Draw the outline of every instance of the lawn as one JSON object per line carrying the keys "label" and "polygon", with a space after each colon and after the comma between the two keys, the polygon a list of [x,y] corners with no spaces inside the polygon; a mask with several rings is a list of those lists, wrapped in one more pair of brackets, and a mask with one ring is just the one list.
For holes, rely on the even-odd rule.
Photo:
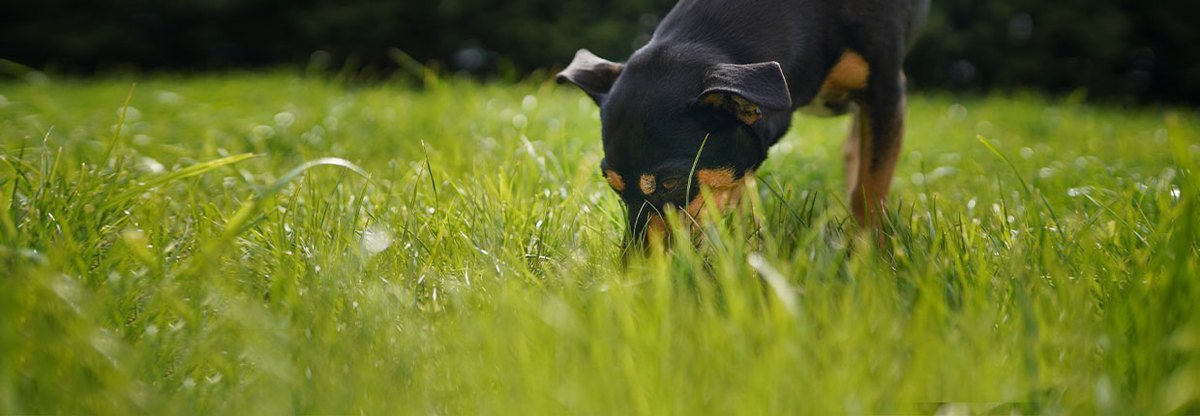
{"label": "lawn", "polygon": [[483,84],[450,78],[359,85],[276,73],[79,80],[33,78],[0,85],[0,413],[141,414],[415,413],[420,414],[834,414],[934,412],[944,403],[972,412],[1106,414],[1200,413],[1200,118],[1187,109],[1100,105],[1027,94],[963,97],[917,92],[910,100],[907,140],[892,192],[887,243],[878,248],[857,238],[845,207],[840,150],[847,120],[800,118],[763,167],[743,214],[704,227],[705,243],[622,263],[623,208],[599,175],[598,112],[584,94],[545,82]]}

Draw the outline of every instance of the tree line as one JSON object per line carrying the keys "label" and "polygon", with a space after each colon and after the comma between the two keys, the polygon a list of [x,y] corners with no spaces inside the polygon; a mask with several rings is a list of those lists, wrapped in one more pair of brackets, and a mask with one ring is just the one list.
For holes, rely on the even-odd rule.
{"label": "tree line", "polygon": [[[675,0],[442,0],[431,2],[404,0],[343,1],[323,0],[116,0],[101,2],[81,0],[5,0],[0,7],[0,58],[33,67],[68,73],[120,70],[203,70],[299,65],[320,61],[334,68],[369,67],[385,71],[402,66],[398,55],[447,70],[485,76],[505,71],[519,73],[566,64],[578,47],[586,47],[601,55],[618,61],[644,43]],[[1054,93],[1083,91],[1089,97],[1200,102],[1200,34],[1192,22],[1200,13],[1200,2],[1189,0],[935,0],[929,21],[905,68],[911,81],[918,88],[982,91],[1013,89],[1035,89]]]}

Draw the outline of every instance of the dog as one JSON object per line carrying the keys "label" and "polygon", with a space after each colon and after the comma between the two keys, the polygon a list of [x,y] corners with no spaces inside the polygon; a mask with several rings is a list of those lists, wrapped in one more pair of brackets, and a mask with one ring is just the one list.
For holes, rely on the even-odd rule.
{"label": "dog", "polygon": [[649,42],[622,63],[611,62],[580,48],[571,63],[555,77],[558,82],[574,84],[599,105],[604,156],[599,168],[608,185],[619,194],[628,211],[628,242],[643,243],[667,235],[663,213],[674,208],[698,219],[707,200],[724,213],[736,204],[744,188],[767,157],[769,149],[789,130],[794,110],[818,116],[854,115],[844,148],[845,166],[851,212],[861,227],[874,230],[882,242],[882,214],[903,140],[906,108],[906,81],[901,66],[928,13],[930,0],[680,0],[663,19]]}

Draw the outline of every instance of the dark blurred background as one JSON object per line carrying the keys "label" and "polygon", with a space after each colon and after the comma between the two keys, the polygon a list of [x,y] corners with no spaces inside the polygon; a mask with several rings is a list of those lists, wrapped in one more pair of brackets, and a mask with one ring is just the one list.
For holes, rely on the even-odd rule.
{"label": "dark blurred background", "polygon": [[[586,47],[607,58],[621,61],[645,41],[675,0],[375,0],[371,1],[295,0],[0,0],[0,59],[69,75],[113,71],[189,71],[288,66],[359,70],[387,73],[415,60],[443,70],[485,77],[517,74],[567,64],[577,48]],[[1088,98],[1200,103],[1200,46],[1196,20],[1200,18],[1200,0],[934,0],[929,24],[906,64],[910,81],[918,87],[969,91],[1033,89],[1054,93],[1084,92]]]}

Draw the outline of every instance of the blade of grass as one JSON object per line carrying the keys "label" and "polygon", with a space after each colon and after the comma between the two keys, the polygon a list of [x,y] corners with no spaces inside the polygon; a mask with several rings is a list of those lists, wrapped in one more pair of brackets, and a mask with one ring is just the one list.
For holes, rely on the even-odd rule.
{"label": "blade of grass", "polygon": [[105,209],[111,209],[132,199],[150,190],[177,180],[197,176],[219,168],[255,158],[260,156],[246,153],[200,163],[186,167],[152,179],[117,195],[101,207]]}
{"label": "blade of grass", "polygon": [[112,138],[109,143],[106,149],[103,160],[108,162],[118,142],[123,126],[125,123],[127,112],[137,84],[133,83],[131,85],[124,102],[120,116]]}
{"label": "blade of grass", "polygon": [[184,269],[186,274],[193,275],[208,265],[210,261],[221,248],[229,247],[228,243],[245,230],[247,224],[251,223],[251,219],[281,190],[290,183],[312,169],[321,166],[331,166],[338,167],[352,171],[367,180],[368,184],[373,184],[367,172],[355,164],[344,159],[329,157],[306,162],[287,172],[270,186],[244,202],[226,224],[220,237],[207,243],[198,255],[191,259],[190,264]]}
{"label": "blade of grass", "polygon": [[[977,139],[990,151],[1002,160],[1012,171],[1017,178],[1026,196],[1030,197],[1034,196],[1029,186],[1013,162],[1004,154],[982,135],[977,135]],[[1055,225],[1055,230],[1061,241],[1066,241],[1065,233],[1062,229],[1062,225],[1052,207],[1042,192],[1039,189],[1037,193],[1041,203],[1046,209]]]}

